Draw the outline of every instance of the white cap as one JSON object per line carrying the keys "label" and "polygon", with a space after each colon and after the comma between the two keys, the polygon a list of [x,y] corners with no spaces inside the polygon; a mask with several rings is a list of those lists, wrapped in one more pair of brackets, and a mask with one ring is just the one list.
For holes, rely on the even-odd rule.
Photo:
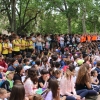
{"label": "white cap", "polygon": [[24,68],[24,72],[25,71],[31,68],[31,66],[24,66],[23,70]]}

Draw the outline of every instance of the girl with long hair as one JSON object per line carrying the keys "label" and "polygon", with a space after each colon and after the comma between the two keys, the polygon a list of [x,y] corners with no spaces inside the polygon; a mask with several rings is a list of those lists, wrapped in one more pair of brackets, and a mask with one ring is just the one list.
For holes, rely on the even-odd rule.
{"label": "girl with long hair", "polygon": [[47,94],[45,98],[45,100],[60,100],[60,89],[58,83],[56,79],[51,80],[53,79],[51,79],[49,82],[48,90]]}
{"label": "girl with long hair", "polygon": [[25,90],[23,85],[21,85],[17,84],[19,85],[14,85],[14,87],[12,89],[9,100],[30,100],[27,98],[25,98]]}
{"label": "girl with long hair", "polygon": [[90,71],[89,65],[85,63],[86,64],[84,64],[80,67],[76,81],[76,90],[78,90],[87,89],[88,91],[88,95],[97,95],[97,92],[94,90],[92,90],[91,82]]}
{"label": "girl with long hair", "polygon": [[85,98],[88,93],[87,89],[83,89],[79,91],[76,91],[74,87],[75,87],[74,81],[73,78],[73,73],[68,67],[68,70],[67,68],[64,76],[63,76],[60,82],[60,89],[61,91],[60,92],[61,96],[65,96],[68,98],[65,100],[80,100],[84,98],[84,96]]}
{"label": "girl with long hair", "polygon": [[37,84],[38,86],[37,82],[38,84],[37,73],[37,72],[35,68],[30,68],[28,71],[28,76],[27,74],[26,78],[24,82],[25,94],[25,95],[30,98],[34,95],[37,89]]}

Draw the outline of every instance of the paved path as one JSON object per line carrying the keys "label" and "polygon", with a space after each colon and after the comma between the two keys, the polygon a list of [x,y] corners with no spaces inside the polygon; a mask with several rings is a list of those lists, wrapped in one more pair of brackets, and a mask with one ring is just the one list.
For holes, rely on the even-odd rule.
{"label": "paved path", "polygon": [[100,96],[99,94],[97,100],[100,100]]}

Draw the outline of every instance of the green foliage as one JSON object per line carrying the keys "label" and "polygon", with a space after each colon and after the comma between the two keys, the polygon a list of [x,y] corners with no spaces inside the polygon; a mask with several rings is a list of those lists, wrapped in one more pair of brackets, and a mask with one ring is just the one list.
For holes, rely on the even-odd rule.
{"label": "green foliage", "polygon": [[[99,25],[100,27],[100,1],[98,0],[16,0],[15,9],[15,26],[14,26],[16,30],[15,31],[20,34],[23,33],[39,32],[43,34],[48,34],[53,33],[51,34],[58,33],[64,34],[67,33],[71,33],[75,34],[76,33],[91,32],[99,32],[100,30]],[[12,28],[12,18],[13,20],[12,11],[12,0],[1,0],[0,3],[0,23],[0,28],[3,29],[11,30]],[[5,24],[3,24],[3,22],[5,19]]]}

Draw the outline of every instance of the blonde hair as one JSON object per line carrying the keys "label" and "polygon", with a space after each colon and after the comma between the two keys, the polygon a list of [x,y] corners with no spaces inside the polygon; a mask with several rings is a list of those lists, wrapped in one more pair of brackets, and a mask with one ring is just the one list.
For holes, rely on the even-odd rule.
{"label": "blonde hair", "polygon": [[68,69],[66,69],[65,76],[68,77],[72,75],[72,72]]}
{"label": "blonde hair", "polygon": [[3,88],[0,88],[0,94],[4,94],[7,93],[7,90]]}

